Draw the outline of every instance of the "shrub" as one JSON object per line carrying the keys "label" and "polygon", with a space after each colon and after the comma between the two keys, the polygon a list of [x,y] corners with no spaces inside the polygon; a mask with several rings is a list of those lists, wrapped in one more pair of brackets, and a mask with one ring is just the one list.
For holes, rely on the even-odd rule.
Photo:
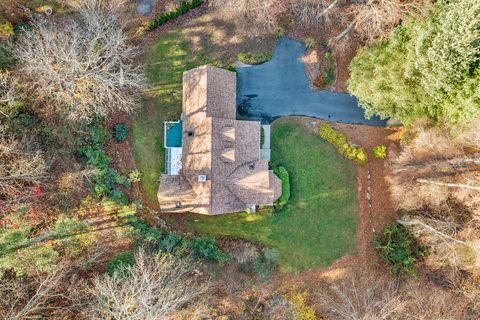
{"label": "shrub", "polygon": [[327,68],[326,69],[326,75],[325,80],[327,85],[329,85],[335,82],[335,76],[333,68],[329,68],[331,67]]}
{"label": "shrub", "polygon": [[205,2],[205,0],[194,0],[190,2],[184,2],[178,7],[175,10],[166,12],[156,17],[149,23],[148,28],[151,31],[155,29],[169,21],[175,19],[181,15],[188,13],[192,9],[196,8]]}
{"label": "shrub", "polygon": [[299,292],[295,293],[288,294],[288,300],[291,304],[293,308],[295,319],[302,320],[313,320],[317,319],[315,312],[315,308],[307,304],[306,300],[307,296],[306,292]]}
{"label": "shrub", "polygon": [[141,172],[137,170],[133,170],[135,171],[130,172],[128,176],[129,181],[132,183],[136,183],[141,181]]}
{"label": "shrub", "polygon": [[384,228],[380,236],[379,236],[374,239],[374,248],[378,253],[380,257],[383,261],[391,266],[391,271],[395,274],[406,274],[413,275],[415,274],[414,265],[420,258],[428,255],[428,251],[426,247],[420,245],[411,233],[403,226],[399,224],[394,224]]}
{"label": "shrub", "polygon": [[8,68],[12,66],[13,64],[13,59],[8,46],[6,45],[8,44],[2,43],[0,41],[0,70]]}
{"label": "shrub", "polygon": [[265,131],[262,125],[260,133],[260,147],[264,147],[263,146],[265,142]]}
{"label": "shrub", "polygon": [[277,168],[275,168],[274,172],[280,179],[282,183],[282,194],[278,200],[277,200],[275,205],[280,209],[284,207],[288,201],[290,197],[290,182],[289,175],[286,169],[282,166],[281,166]]}
{"label": "shrub", "polygon": [[199,259],[203,259],[214,262],[225,262],[226,257],[218,247],[216,241],[215,237],[203,236],[195,238],[191,241],[191,249],[193,257]]}
{"label": "shrub", "polygon": [[305,39],[304,42],[307,49],[314,49],[316,47],[316,43],[315,39],[314,39],[310,37],[309,37]]}
{"label": "shrub", "polygon": [[160,243],[162,239],[162,235],[159,229],[155,227],[151,227],[144,223],[139,221],[136,217],[129,217],[130,223],[132,228],[131,235],[132,239],[139,245],[148,246],[156,246]]}
{"label": "shrub", "polygon": [[375,158],[381,159],[385,159],[387,155],[387,147],[383,145],[379,145],[375,147],[374,147],[372,151],[373,154]]}
{"label": "shrub", "polygon": [[120,123],[118,124],[116,124],[113,131],[113,135],[116,141],[121,142],[126,140],[128,136],[128,128],[126,124]]}
{"label": "shrub", "polygon": [[12,24],[12,23],[7,21],[7,22],[0,24],[0,38],[2,37],[7,38],[11,37],[14,33],[14,28]]}
{"label": "shrub", "polygon": [[229,65],[227,68],[228,71],[234,72],[236,73],[237,71],[235,65]]}
{"label": "shrub", "polygon": [[124,192],[119,189],[115,187],[109,192],[108,196],[111,200],[120,205],[127,205],[129,201],[128,202],[128,198],[124,193]]}
{"label": "shrub", "polygon": [[341,154],[348,159],[352,160],[361,165],[367,164],[368,157],[365,151],[360,147],[356,146],[353,144],[348,143],[346,136],[332,128],[330,125],[323,123],[320,124],[319,133],[320,137],[324,139],[335,146],[339,152]]}
{"label": "shrub", "polygon": [[239,53],[237,57],[239,61],[240,61],[247,64],[260,64],[270,60],[273,56],[269,53],[264,52],[262,53],[243,52]]}
{"label": "shrub", "polygon": [[181,236],[175,233],[168,233],[160,242],[159,246],[161,250],[169,253],[173,253],[175,248],[176,248],[181,245],[183,240]]}
{"label": "shrub", "polygon": [[18,277],[31,273],[36,274],[39,272],[51,271],[55,269],[59,255],[55,248],[49,242],[39,243],[34,245],[30,238],[34,229],[28,214],[30,211],[28,206],[21,206],[15,212],[10,214],[3,225],[0,234],[0,280],[2,279],[6,271],[11,271],[14,276]]}
{"label": "shrub", "polygon": [[275,35],[276,38],[280,38],[284,36],[285,34],[285,29],[282,27],[278,27],[275,31],[274,35]]}
{"label": "shrub", "polygon": [[133,251],[127,251],[114,255],[107,263],[106,268],[109,275],[113,275],[115,271],[119,271],[124,269],[127,267],[134,266],[135,262]]}
{"label": "shrub", "polygon": [[91,244],[93,236],[87,232],[91,229],[87,224],[81,221],[75,217],[69,217],[65,215],[61,215],[57,220],[54,225],[54,229],[56,234],[57,241],[62,244],[62,245],[68,253],[77,254],[81,252],[83,248],[84,248]]}

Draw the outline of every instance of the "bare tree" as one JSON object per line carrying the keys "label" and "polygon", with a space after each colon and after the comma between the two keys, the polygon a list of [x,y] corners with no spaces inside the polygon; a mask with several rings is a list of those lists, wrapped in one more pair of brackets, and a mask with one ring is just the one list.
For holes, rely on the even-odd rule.
{"label": "bare tree", "polygon": [[480,160],[476,154],[469,151],[478,148],[476,142],[477,130],[473,130],[467,134],[454,138],[443,132],[439,132],[437,129],[420,130],[409,144],[405,146],[400,154],[391,156],[390,165],[392,169],[392,174],[388,179],[391,186],[390,190],[398,208],[415,209],[425,205],[438,206],[449,198],[453,198],[475,210],[480,207],[480,178],[477,173],[480,169]]}
{"label": "bare tree", "polygon": [[68,274],[68,269],[64,267],[60,267],[50,273],[41,273],[31,277],[25,278],[4,278],[0,280],[0,314],[7,320],[19,320],[36,319],[47,314],[53,310],[63,307],[57,304],[59,299],[68,299],[68,295],[60,290]]}
{"label": "bare tree", "polygon": [[3,201],[7,202],[14,201],[18,198],[24,196],[26,185],[39,184],[46,176],[47,166],[41,152],[34,148],[32,141],[25,135],[22,140],[18,140],[12,135],[8,133],[6,128],[0,125],[0,203]]}
{"label": "bare tree", "polygon": [[139,68],[133,65],[133,60],[136,54],[136,49],[128,44],[128,40],[123,31],[122,12],[125,0],[108,1],[104,0],[78,0],[73,3],[78,13],[76,19],[61,21],[38,20],[34,23],[31,30],[24,30],[14,50],[14,54],[20,63],[20,71],[28,84],[28,88],[44,112],[66,114],[69,119],[76,120],[90,119],[97,115],[106,116],[113,111],[133,112],[137,106],[140,90],[145,83],[143,74]]}
{"label": "bare tree", "polygon": [[115,273],[111,276],[101,277],[95,280],[93,294],[93,303],[91,307],[91,315],[97,319],[163,319],[193,302],[209,290],[209,282],[201,281],[196,276],[193,262],[179,259],[169,255],[160,254],[152,257],[140,249],[135,256],[135,265]]}
{"label": "bare tree", "polygon": [[334,319],[368,320],[387,319],[391,319],[403,309],[404,305],[400,297],[399,285],[385,277],[380,277],[374,278],[370,275],[353,270],[347,277],[331,284],[330,289],[320,293],[321,300],[331,311]]}
{"label": "bare tree", "polygon": [[8,71],[4,71],[0,70],[0,118],[9,118],[16,113],[15,106],[16,108],[16,103],[18,99],[18,95],[17,88],[18,83],[15,77]]}
{"label": "bare tree", "polygon": [[289,1],[271,0],[240,0],[236,1],[228,0],[210,0],[210,5],[219,9],[221,13],[237,20],[246,20],[252,26],[258,27],[263,31],[272,32],[278,27],[277,18],[279,15],[287,11]]}
{"label": "bare tree", "polygon": [[338,42],[345,39],[352,31],[356,31],[359,35],[369,42],[387,36],[393,28],[399,24],[405,17],[423,12],[430,7],[431,1],[427,0],[364,0],[355,2],[353,6],[349,9],[351,18],[347,25],[338,35],[333,38],[334,42]]}

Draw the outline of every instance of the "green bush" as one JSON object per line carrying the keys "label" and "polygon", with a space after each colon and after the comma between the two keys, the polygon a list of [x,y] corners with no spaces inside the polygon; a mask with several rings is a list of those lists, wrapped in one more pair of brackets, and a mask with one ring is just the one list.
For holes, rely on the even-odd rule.
{"label": "green bush", "polygon": [[204,259],[208,261],[217,262],[226,262],[226,257],[222,251],[218,248],[215,237],[203,236],[199,237],[195,238],[191,241],[191,251],[194,258],[200,259]]}
{"label": "green bush", "polygon": [[315,39],[314,39],[310,37],[309,37],[305,39],[304,42],[307,49],[314,49],[316,47],[316,43]]}
{"label": "green bush", "polygon": [[399,224],[394,224],[384,228],[380,236],[379,236],[374,239],[374,247],[383,261],[391,266],[391,271],[395,274],[405,274],[414,275],[415,273],[414,264],[422,257],[428,255],[428,251],[426,247],[420,245],[410,232],[403,226]]}
{"label": "green bush", "polygon": [[113,137],[114,137],[116,141],[121,142],[126,140],[128,136],[128,132],[129,132],[127,125],[122,123],[118,123],[120,124],[116,124],[113,131]]}
{"label": "green bush", "polygon": [[135,171],[130,172],[128,176],[130,182],[132,183],[136,183],[141,181],[141,172],[137,170],[133,170]]}
{"label": "green bush", "polygon": [[274,172],[280,179],[282,183],[282,194],[275,204],[279,209],[283,208],[286,204],[290,198],[290,182],[289,175],[286,169],[282,166],[275,168]]}
{"label": "green bush", "polygon": [[229,65],[227,68],[228,71],[234,72],[236,73],[237,71],[235,65]]}
{"label": "green bush", "polygon": [[379,146],[374,147],[372,151],[373,154],[375,158],[381,159],[385,159],[387,155],[387,147],[382,145],[377,145]]}
{"label": "green bush", "polygon": [[7,68],[13,65],[13,59],[10,53],[10,52],[5,44],[0,43],[0,70]]}
{"label": "green bush", "polygon": [[10,38],[14,33],[14,29],[12,23],[8,21],[7,22],[1,23],[0,26],[0,37],[6,38]]}
{"label": "green bush", "polygon": [[325,81],[327,85],[333,84],[335,81],[335,74],[333,68],[329,68],[331,67],[327,68],[326,67],[326,72]]}
{"label": "green bush", "polygon": [[54,224],[54,228],[57,241],[64,247],[67,253],[74,254],[78,254],[92,242],[93,235],[88,233],[90,229],[89,225],[75,217],[70,217],[65,215],[61,215]]}
{"label": "green bush", "polygon": [[332,128],[330,125],[323,123],[320,124],[319,133],[320,137],[324,139],[335,146],[339,152],[341,154],[348,159],[352,160],[361,165],[367,164],[368,157],[365,151],[360,147],[356,146],[353,144],[348,143],[346,136]]}
{"label": "green bush", "polygon": [[205,0],[194,0],[190,2],[183,2],[176,10],[164,13],[156,17],[149,23],[148,28],[150,31],[155,29],[169,21],[175,19],[181,15],[188,13],[192,9],[196,8],[205,2]]}
{"label": "green bush", "polygon": [[265,131],[263,127],[261,127],[260,136],[260,147],[264,147],[263,146],[265,142]]}
{"label": "green bush", "polygon": [[176,248],[180,246],[182,244],[183,240],[181,236],[175,233],[168,233],[160,242],[159,246],[161,250],[169,253],[173,253],[175,249]]}
{"label": "green bush", "polygon": [[115,255],[108,261],[106,267],[107,271],[110,276],[113,275],[115,271],[120,271],[127,267],[133,266],[135,264],[135,260],[133,251],[126,251]]}
{"label": "green bush", "polygon": [[275,35],[276,38],[282,38],[285,34],[285,29],[282,27],[278,27],[275,31],[274,35]]}
{"label": "green bush", "polygon": [[132,229],[131,234],[132,240],[139,245],[146,246],[157,246],[161,242],[162,238],[162,234],[159,229],[155,227],[151,227],[144,223],[139,221],[136,217],[131,217],[128,219]]}
{"label": "green bush", "polygon": [[257,53],[249,52],[240,52],[237,57],[239,61],[240,61],[247,64],[260,64],[268,61],[272,58],[272,54],[264,52]]}

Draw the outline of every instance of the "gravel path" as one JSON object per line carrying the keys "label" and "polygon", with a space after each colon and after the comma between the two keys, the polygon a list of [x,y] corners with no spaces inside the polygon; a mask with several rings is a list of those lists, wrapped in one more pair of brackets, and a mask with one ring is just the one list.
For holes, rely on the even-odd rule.
{"label": "gravel path", "polygon": [[364,124],[378,126],[384,126],[387,122],[375,117],[369,120],[365,119],[363,110],[358,105],[356,98],[348,94],[332,92],[324,90],[314,91],[310,89],[304,69],[304,63],[301,58],[306,49],[303,43],[287,38],[282,38],[278,42],[272,59],[264,64],[252,66],[243,64],[237,66],[238,81],[237,86],[237,102],[239,115],[253,120],[260,120],[268,124],[278,117],[292,115],[299,115],[352,124]]}

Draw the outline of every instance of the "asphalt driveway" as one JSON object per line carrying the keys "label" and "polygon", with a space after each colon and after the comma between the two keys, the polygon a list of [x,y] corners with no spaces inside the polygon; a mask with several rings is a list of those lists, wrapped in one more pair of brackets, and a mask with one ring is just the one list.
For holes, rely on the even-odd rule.
{"label": "asphalt driveway", "polygon": [[301,58],[306,49],[303,43],[287,38],[282,38],[278,42],[272,59],[264,64],[252,66],[242,64],[237,67],[237,105],[239,116],[254,120],[260,120],[265,123],[269,123],[278,117],[292,115],[299,115],[352,124],[363,124],[379,126],[386,125],[386,122],[376,117],[368,120],[364,118],[364,111],[358,105],[356,98],[344,93],[337,93],[324,90],[317,91],[311,90],[304,69],[304,63]]}

